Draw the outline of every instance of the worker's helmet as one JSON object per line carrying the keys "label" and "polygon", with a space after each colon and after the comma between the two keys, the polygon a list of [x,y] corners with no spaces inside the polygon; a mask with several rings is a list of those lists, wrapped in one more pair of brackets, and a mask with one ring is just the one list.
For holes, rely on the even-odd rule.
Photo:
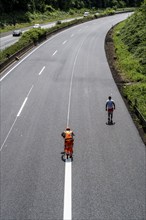
{"label": "worker's helmet", "polygon": [[68,127],[67,126],[66,130],[70,131],[70,128]]}

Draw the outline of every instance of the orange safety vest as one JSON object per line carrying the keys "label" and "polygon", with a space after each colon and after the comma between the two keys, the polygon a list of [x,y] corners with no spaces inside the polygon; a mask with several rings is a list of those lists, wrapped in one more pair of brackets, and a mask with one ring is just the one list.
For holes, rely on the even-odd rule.
{"label": "orange safety vest", "polygon": [[65,131],[65,141],[69,141],[73,140],[72,131]]}

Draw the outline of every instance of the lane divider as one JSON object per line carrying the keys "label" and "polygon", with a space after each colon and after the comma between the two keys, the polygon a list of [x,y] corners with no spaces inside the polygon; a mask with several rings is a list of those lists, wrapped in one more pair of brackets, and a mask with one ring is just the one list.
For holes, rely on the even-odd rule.
{"label": "lane divider", "polygon": [[62,44],[64,45],[67,41],[66,39]]}
{"label": "lane divider", "polygon": [[[71,160],[68,159],[65,163],[65,168],[64,191],[64,203],[63,216],[63,220],[72,220],[72,164]],[[80,50],[86,38],[85,38],[78,49],[73,65],[73,69],[72,70],[70,83],[69,94],[68,106],[67,115],[67,128],[69,125],[70,114],[71,104],[72,88],[74,72],[75,72],[75,67]]]}
{"label": "lane divider", "polygon": [[3,148],[12,130],[16,122],[17,118],[18,117],[16,117],[7,135],[2,145],[1,146],[0,150],[1,152]]}
{"label": "lane divider", "polygon": [[26,103],[28,98],[26,97],[19,111],[17,115],[17,117],[19,117]]}
{"label": "lane divider", "polygon": [[56,50],[53,54],[52,56],[53,56],[59,51]]}
{"label": "lane divider", "polygon": [[38,75],[40,76],[44,70],[45,68],[45,66],[44,66],[41,71],[40,71]]}
{"label": "lane divider", "polygon": [[32,90],[34,86],[35,85],[32,85],[23,103],[20,108],[20,109],[17,114],[15,119],[7,135],[3,143],[0,148],[0,152],[2,150],[11,132],[15,124],[23,109],[25,105]]}
{"label": "lane divider", "polygon": [[65,185],[64,189],[65,187],[64,194],[64,207],[63,220],[71,220],[72,218],[72,163],[70,162],[66,162],[65,165]]}

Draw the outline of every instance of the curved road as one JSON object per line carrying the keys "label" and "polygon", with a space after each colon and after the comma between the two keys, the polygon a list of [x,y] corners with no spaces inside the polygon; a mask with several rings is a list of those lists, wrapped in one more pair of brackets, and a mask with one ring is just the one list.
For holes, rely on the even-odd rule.
{"label": "curved road", "polygon": [[[44,220],[48,219],[53,220],[67,219],[80,220],[145,220],[145,147],[130,116],[112,77],[106,58],[104,48],[104,41],[107,31],[115,24],[122,20],[127,18],[128,14],[121,14],[91,21],[71,28],[56,35],[49,39],[7,70],[0,80],[1,86],[1,201],[1,220],[21,220]],[[73,129],[75,134],[74,156],[73,163],[69,161],[65,163],[61,160],[61,153],[63,149],[63,141],[60,134],[68,124]],[[107,114],[105,110],[105,101],[110,93],[117,104],[114,114],[115,126],[106,126]]]}

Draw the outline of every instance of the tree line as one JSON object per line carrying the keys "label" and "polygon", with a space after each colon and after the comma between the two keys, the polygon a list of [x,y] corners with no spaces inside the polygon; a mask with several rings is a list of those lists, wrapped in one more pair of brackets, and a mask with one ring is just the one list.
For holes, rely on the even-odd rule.
{"label": "tree line", "polygon": [[144,0],[0,0],[0,9],[1,13],[9,13],[15,11],[24,11],[24,12],[28,11],[32,12],[32,13],[37,11],[42,13],[46,11],[47,10],[51,10],[53,9],[67,11],[70,9],[93,8],[105,8],[109,7],[111,8],[115,7],[119,8],[126,7],[139,7],[143,1]]}

